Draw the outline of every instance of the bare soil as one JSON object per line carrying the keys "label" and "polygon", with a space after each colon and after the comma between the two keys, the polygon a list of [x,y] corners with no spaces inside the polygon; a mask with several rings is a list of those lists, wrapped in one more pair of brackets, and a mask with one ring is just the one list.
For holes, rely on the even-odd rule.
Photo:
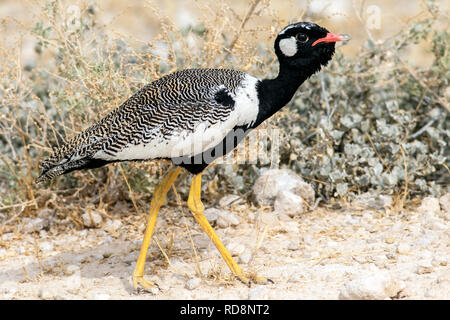
{"label": "bare soil", "polygon": [[355,279],[387,271],[400,286],[392,299],[450,299],[449,238],[449,225],[445,217],[411,211],[395,212],[389,209],[373,210],[361,210],[345,204],[337,210],[321,207],[294,218],[274,213],[271,208],[256,208],[242,203],[229,209],[241,223],[224,228],[215,227],[219,236],[240,265],[251,275],[265,276],[273,280],[274,284],[247,286],[234,279],[215,248],[190,215],[188,209],[168,206],[162,208],[149,252],[145,270],[146,278],[155,281],[161,289],[149,292],[133,290],[131,277],[139,251],[145,223],[145,215],[129,214],[103,217],[103,222],[96,228],[66,226],[62,223],[53,223],[39,232],[25,233],[23,229],[4,234],[0,243],[0,299],[337,299],[342,297],[346,284]]}

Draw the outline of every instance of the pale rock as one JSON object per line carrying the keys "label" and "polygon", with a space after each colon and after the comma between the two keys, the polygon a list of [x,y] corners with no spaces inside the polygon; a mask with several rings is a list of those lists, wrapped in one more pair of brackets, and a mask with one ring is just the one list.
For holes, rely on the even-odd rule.
{"label": "pale rock", "polygon": [[42,251],[42,252],[46,253],[52,251],[54,246],[53,245],[51,242],[46,242],[48,241],[39,243],[39,247]]}
{"label": "pale rock", "polygon": [[283,223],[292,221],[292,219],[289,215],[282,213],[281,214],[277,214],[277,217],[279,221]]}
{"label": "pale rock", "polygon": [[53,292],[46,287],[40,287],[38,293],[38,297],[41,299],[45,300],[54,299],[54,296]]}
{"label": "pale rock", "polygon": [[433,266],[431,261],[429,260],[422,260],[424,261],[420,261],[417,266],[416,271],[417,274],[425,274],[433,272]]}
{"label": "pale rock", "polygon": [[242,244],[234,242],[233,242],[228,245],[228,249],[229,253],[233,256],[238,256],[242,254],[246,251],[246,247]]}
{"label": "pale rock", "polygon": [[431,288],[427,290],[426,291],[424,294],[424,296],[430,298],[430,297],[434,297],[436,295],[436,291],[432,288]]}
{"label": "pale rock", "polygon": [[113,238],[112,237],[108,235],[109,236],[106,236],[102,242],[104,244],[108,244],[113,242]]}
{"label": "pale rock", "polygon": [[358,195],[352,203],[352,207],[356,209],[373,209],[377,210],[386,209],[392,205],[393,201],[391,196],[385,195],[378,195],[371,193],[363,193],[365,194]]}
{"label": "pale rock", "polygon": [[240,218],[231,212],[225,210],[221,210],[218,212],[217,225],[218,226],[222,228],[225,228],[238,225],[240,222]]}
{"label": "pale rock", "polygon": [[193,290],[199,287],[201,283],[201,279],[196,277],[195,277],[188,280],[185,286],[185,288],[189,290]]}
{"label": "pale rock", "polygon": [[72,275],[79,271],[80,271],[80,267],[75,265],[70,265],[66,267],[66,271],[65,269],[67,275]]}
{"label": "pale rock", "polygon": [[300,215],[303,213],[303,199],[299,196],[295,194],[290,191],[285,190],[281,190],[277,195],[274,204],[274,208],[277,213],[282,213],[292,217]]}
{"label": "pale rock", "polygon": [[39,237],[42,238],[46,238],[48,235],[47,231],[43,230],[40,230],[39,233]]}
{"label": "pale rock", "polygon": [[33,219],[25,218],[24,221],[25,222],[23,230],[27,233],[37,232],[47,227],[48,227],[49,223],[48,219],[37,218]]}
{"label": "pale rock", "polygon": [[288,249],[289,250],[294,251],[299,249],[299,245],[298,241],[290,241],[287,247]]}
{"label": "pale rock", "polygon": [[85,227],[99,227],[103,220],[101,215],[98,213],[94,211],[90,211],[89,213],[86,209],[86,211],[81,217],[82,220]]}
{"label": "pale rock", "polygon": [[278,215],[273,212],[261,212],[260,215],[260,221],[265,224],[268,225],[274,225],[278,224],[279,220]]}
{"label": "pale rock", "polygon": [[204,214],[206,218],[211,225],[214,225],[216,222],[219,216],[219,212],[223,211],[216,208],[207,208],[209,209],[205,209]]}
{"label": "pale rock", "polygon": [[219,203],[218,203],[221,208],[224,208],[239,204],[241,204],[244,202],[242,198],[240,196],[234,195],[226,195],[219,200]]}
{"label": "pale rock", "polygon": [[450,193],[446,193],[446,194],[440,197],[439,200],[440,206],[444,214],[444,217],[447,221],[450,217]]}
{"label": "pale rock", "polygon": [[15,298],[17,299],[17,291],[18,293],[19,289],[17,286],[17,282],[15,281],[11,281],[7,280],[4,282],[0,283],[0,294],[1,300],[9,300]]}
{"label": "pale rock", "polygon": [[422,202],[420,206],[419,205],[418,211],[423,214],[428,214],[439,215],[440,213],[440,206],[439,199],[432,197],[427,197],[422,200]]}
{"label": "pale rock", "polygon": [[204,249],[208,248],[210,244],[212,244],[211,240],[207,236],[206,234],[199,234],[193,236],[193,241],[196,247],[200,249]]}
{"label": "pale rock", "polygon": [[112,219],[114,220],[109,219],[106,223],[106,229],[115,232],[122,226],[122,222],[118,219]]}
{"label": "pale rock", "polygon": [[283,223],[276,229],[282,232],[288,233],[292,233],[296,234],[299,233],[298,224],[295,222],[285,222],[287,223]]}
{"label": "pale rock", "polygon": [[63,280],[63,287],[70,293],[74,294],[78,293],[79,290],[81,286],[81,274],[79,270],[77,271],[75,271],[72,275],[68,277]]}
{"label": "pale rock", "polygon": [[372,221],[374,217],[373,216],[373,212],[371,211],[364,211],[363,216],[362,214],[362,219],[366,221],[366,222],[370,222]]}
{"label": "pale rock", "polygon": [[383,300],[397,295],[405,286],[403,282],[392,278],[392,276],[386,271],[379,270],[368,274],[364,274],[349,282],[344,285],[339,294],[339,299],[348,300]]}
{"label": "pale rock", "polygon": [[311,205],[314,203],[315,194],[313,188],[294,172],[286,169],[268,169],[261,174],[256,181],[252,189],[252,195],[255,202],[259,205],[273,205],[274,202],[279,192],[283,190],[286,191],[290,191],[304,200]]}
{"label": "pale rock", "polygon": [[411,249],[410,245],[406,243],[400,243],[397,247],[397,253],[405,255],[410,253]]}
{"label": "pale rock", "polygon": [[305,275],[301,273],[295,272],[294,273],[293,272],[289,278],[288,282],[297,282],[304,283],[305,281]]}
{"label": "pale rock", "polygon": [[312,234],[306,233],[307,234],[302,234],[302,242],[307,245],[313,245],[314,243],[315,238],[314,237]]}
{"label": "pale rock", "polygon": [[1,260],[5,257],[7,256],[7,250],[5,249],[0,247],[0,260]]}
{"label": "pale rock", "polygon": [[54,214],[54,210],[52,209],[46,208],[39,210],[38,217],[45,220],[46,220],[50,219],[53,214]]}
{"label": "pale rock", "polygon": [[247,264],[251,261],[252,257],[252,254],[249,252],[245,252],[241,254],[240,254],[238,258],[239,263],[243,264]]}
{"label": "pale rock", "polygon": [[432,251],[428,250],[422,250],[419,254],[418,256],[422,262],[430,262],[432,259],[434,255],[434,253]]}
{"label": "pale rock", "polygon": [[[79,236],[80,238],[84,238],[87,237],[88,233],[89,232],[85,229],[84,229],[79,232]],[[75,237],[70,237],[70,241],[76,241]],[[69,241],[69,239],[65,239],[68,241]]]}
{"label": "pale rock", "polygon": [[339,243],[335,241],[327,241],[327,247],[334,248],[335,248],[339,247]]}
{"label": "pale rock", "polygon": [[432,259],[431,263],[434,267],[441,266],[447,266],[447,257],[445,256],[436,256]]}

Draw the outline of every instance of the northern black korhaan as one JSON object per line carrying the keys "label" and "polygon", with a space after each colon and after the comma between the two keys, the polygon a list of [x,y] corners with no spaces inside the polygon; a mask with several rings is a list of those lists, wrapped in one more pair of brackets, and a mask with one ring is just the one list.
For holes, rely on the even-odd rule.
{"label": "northern black korhaan", "polygon": [[160,206],[164,204],[166,195],[183,167],[193,174],[188,201],[188,205],[193,215],[217,247],[228,266],[237,278],[248,284],[252,281],[265,283],[267,278],[249,278],[236,263],[221,242],[203,214],[204,210],[200,197],[202,171],[215,159],[234,149],[249,131],[255,128],[289,102],[301,84],[330,61],[335,51],[335,42],[350,39],[347,35],[334,34],[313,23],[301,22],[286,26],[276,37],[274,48],[279,61],[279,73],[276,78],[260,80],[243,72],[227,69],[192,69],[180,71],[167,75],[145,86],[105,117],[55,150],[51,157],[39,164],[42,171],[38,183],[75,170],[95,168],[113,162],[122,161],[164,159],[172,160],[174,165],[155,189],[143,242],[133,276],[134,287],[151,288],[154,284],[143,277],[146,256]]}

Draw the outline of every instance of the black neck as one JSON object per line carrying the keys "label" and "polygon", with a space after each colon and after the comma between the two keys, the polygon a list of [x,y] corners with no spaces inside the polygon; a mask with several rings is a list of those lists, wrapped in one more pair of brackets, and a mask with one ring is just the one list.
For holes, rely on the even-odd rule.
{"label": "black neck", "polygon": [[297,68],[292,68],[290,65],[280,64],[280,70],[278,76],[273,79],[265,79],[260,82],[258,88],[258,96],[260,103],[260,108],[257,120],[254,125],[256,127],[283,107],[291,100],[299,86],[317,70],[308,70]]}

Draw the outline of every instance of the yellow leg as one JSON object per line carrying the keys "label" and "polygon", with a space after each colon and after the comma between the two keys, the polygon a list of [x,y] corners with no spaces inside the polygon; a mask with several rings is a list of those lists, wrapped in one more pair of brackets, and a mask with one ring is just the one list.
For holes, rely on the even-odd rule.
{"label": "yellow leg", "polygon": [[133,275],[133,285],[136,289],[140,284],[144,289],[149,289],[155,286],[155,284],[143,278],[146,257],[150,242],[154,229],[159,208],[165,203],[166,195],[181,170],[179,167],[172,167],[155,189],[151,204],[151,208],[147,219],[147,223],[144,237],[139,255]]}
{"label": "yellow leg", "polygon": [[[191,183],[190,191],[188,201],[188,206],[197,222],[199,223],[205,232],[213,242],[228,266],[235,276],[245,284],[250,285],[251,281],[244,275],[240,266],[236,263],[219,238],[209,223],[204,214],[204,207],[201,201],[201,181],[202,175],[200,174],[194,176]],[[252,277],[252,281],[262,283],[273,282],[269,279],[256,277]]]}

